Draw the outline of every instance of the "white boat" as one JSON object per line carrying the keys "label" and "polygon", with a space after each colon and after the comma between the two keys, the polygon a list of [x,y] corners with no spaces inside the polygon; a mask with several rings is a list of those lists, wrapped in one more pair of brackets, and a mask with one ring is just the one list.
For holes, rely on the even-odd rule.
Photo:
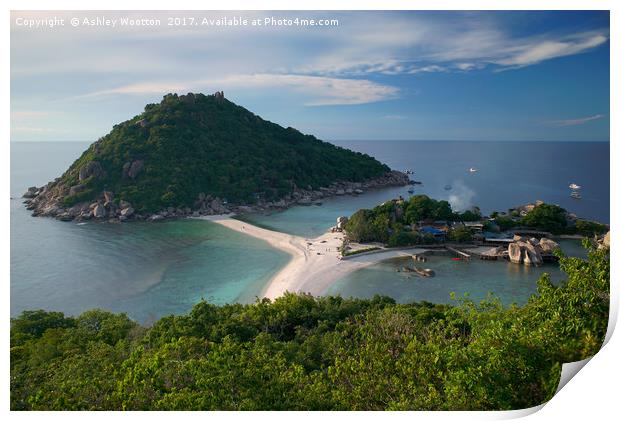
{"label": "white boat", "polygon": [[574,183],[571,183],[569,186],[569,188],[573,190],[577,190],[581,189],[581,186]]}
{"label": "white boat", "polygon": [[473,173],[478,171],[476,168],[472,167],[469,169],[470,174],[471,173]]}

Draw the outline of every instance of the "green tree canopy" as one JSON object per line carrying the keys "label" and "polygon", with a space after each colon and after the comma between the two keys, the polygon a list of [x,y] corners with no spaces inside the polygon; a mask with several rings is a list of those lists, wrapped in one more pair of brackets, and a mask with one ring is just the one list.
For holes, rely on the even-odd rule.
{"label": "green tree canopy", "polygon": [[20,338],[11,342],[11,410],[499,410],[519,409],[541,404],[554,395],[559,379],[562,363],[584,359],[599,351],[607,329],[609,309],[609,249],[597,249],[587,241],[588,259],[560,257],[560,265],[567,279],[552,281],[547,274],[540,279],[537,291],[524,306],[505,306],[493,295],[478,304],[463,298],[449,306],[427,303],[396,304],[392,298],[355,299],[329,296],[317,298],[304,294],[286,294],[272,302],[266,298],[249,305],[233,304],[217,306],[204,302],[197,304],[189,314],[164,317],[149,328],[141,328],[126,317],[95,309],[71,319],[54,312],[26,312],[11,321],[11,335]]}

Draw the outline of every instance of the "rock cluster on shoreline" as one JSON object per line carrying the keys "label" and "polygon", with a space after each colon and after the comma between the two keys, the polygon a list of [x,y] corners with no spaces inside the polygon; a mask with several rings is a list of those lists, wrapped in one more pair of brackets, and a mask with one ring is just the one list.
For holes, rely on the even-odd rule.
{"label": "rock cluster on shoreline", "polygon": [[560,246],[556,242],[547,238],[542,238],[539,240],[535,238],[523,239],[519,236],[515,236],[515,242],[508,245],[508,254],[511,262],[534,266],[538,266],[542,265],[544,256],[552,254]]}
{"label": "rock cluster on shoreline", "polygon": [[113,191],[104,191],[93,201],[81,202],[69,207],[63,206],[64,198],[79,193],[64,185],[57,179],[40,188],[30,187],[23,195],[27,209],[32,211],[33,216],[53,217],[65,221],[80,221],[93,219],[99,221],[120,222],[134,220],[156,221],[165,219],[225,214],[232,212],[245,213],[286,209],[294,205],[319,205],[322,199],[333,196],[362,194],[368,189],[408,185],[410,181],[408,175],[398,171],[390,171],[380,177],[362,182],[336,182],[327,187],[316,189],[303,189],[295,187],[291,193],[276,201],[267,201],[259,199],[255,204],[248,205],[228,203],[223,199],[202,193],[197,197],[193,207],[168,207],[154,213],[140,213],[135,210],[135,206],[126,201],[116,199]]}

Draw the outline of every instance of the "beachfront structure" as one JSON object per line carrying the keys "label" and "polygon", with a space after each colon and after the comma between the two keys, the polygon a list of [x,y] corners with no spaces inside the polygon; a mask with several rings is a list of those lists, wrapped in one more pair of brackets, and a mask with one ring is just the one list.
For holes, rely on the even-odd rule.
{"label": "beachfront structure", "polygon": [[433,235],[434,238],[444,240],[446,235],[446,231],[430,226],[423,226],[419,228],[418,227],[418,232],[422,233],[423,234],[429,234]]}
{"label": "beachfront structure", "polygon": [[482,232],[484,229],[484,223],[481,221],[471,222],[465,221],[467,222],[463,222],[464,226],[473,230],[473,231]]}

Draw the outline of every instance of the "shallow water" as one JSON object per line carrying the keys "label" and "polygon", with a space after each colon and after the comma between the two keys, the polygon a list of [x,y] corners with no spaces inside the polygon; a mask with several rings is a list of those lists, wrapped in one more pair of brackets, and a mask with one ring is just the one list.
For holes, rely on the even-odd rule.
{"label": "shallow water", "polygon": [[[565,279],[565,274],[561,272],[557,264],[546,264],[540,267],[531,267],[510,263],[506,261],[484,261],[473,258],[469,261],[454,260],[448,255],[430,255],[426,263],[415,263],[420,267],[434,269],[435,277],[420,277],[410,273],[396,271],[405,266],[412,266],[411,258],[401,258],[391,259],[351,273],[334,283],[325,294],[370,298],[376,294],[391,296],[399,302],[420,301],[424,300],[437,303],[450,303],[452,291],[456,297],[462,297],[467,293],[471,299],[477,302],[486,297],[490,291],[500,298],[504,304],[525,304],[532,293],[536,293],[536,282],[544,272],[550,274],[552,282],[557,283]],[[560,244],[567,256],[585,257],[585,251],[576,240],[562,240]]]}
{"label": "shallow water", "polygon": [[[168,314],[185,313],[202,298],[214,303],[252,302],[270,278],[289,261],[290,255],[270,247],[265,241],[244,235],[207,221],[199,220],[183,220],[160,223],[139,222],[124,224],[62,222],[47,218],[33,218],[17,198],[11,201],[11,315],[16,316],[23,310],[41,308],[75,314],[94,307],[125,312],[140,322],[148,322]],[[65,166],[87,146],[63,143],[56,148],[51,145],[12,145],[12,196],[18,196],[30,185],[40,185],[60,174]]]}
{"label": "shallow water", "polygon": [[[217,303],[252,301],[271,277],[290,260],[290,255],[270,247],[267,243],[206,221],[185,220],[162,223],[100,224],[74,224],[43,218],[32,218],[18,197],[31,185],[40,186],[60,175],[89,144],[75,142],[50,142],[46,143],[12,143],[11,148],[11,196],[17,199],[11,200],[11,315],[15,316],[25,309],[41,308],[75,314],[94,307],[126,312],[137,321],[148,322],[170,313],[185,313],[202,298]],[[609,144],[572,144],[511,146],[487,143],[477,154],[463,152],[467,143],[373,142],[349,142],[346,146],[373,154],[396,169],[415,168],[414,178],[423,180],[425,185],[416,187],[417,192],[448,199],[459,205],[477,203],[485,210],[504,208],[538,198],[559,203],[582,216],[609,221]],[[492,290],[505,301],[523,302],[535,289],[535,282],[542,271],[549,270],[556,279],[560,276],[555,266],[529,269],[500,262],[455,262],[437,257],[428,262],[438,271],[438,276],[429,280],[408,278],[396,272],[397,263],[386,262],[352,273],[332,286],[328,293],[368,297],[377,293],[389,295],[400,301],[423,300],[446,302],[451,291],[472,293],[472,297],[481,298]],[[297,207],[267,216],[255,215],[245,218],[257,225],[307,237],[315,237],[334,224],[337,216],[350,214],[359,208],[373,206],[400,194],[407,195],[407,187],[368,191],[359,197],[336,197],[325,201],[323,206]],[[565,185],[574,181],[583,185],[584,200],[575,203],[568,198]],[[526,147],[543,148],[541,157],[519,161],[518,157],[528,157]],[[481,170],[473,176],[465,170],[475,165]],[[448,182],[454,188],[449,192],[442,189]],[[436,160],[427,159],[430,153],[441,157]],[[493,166],[487,157],[493,154],[495,158]],[[524,150],[515,156],[515,148]],[[516,178],[515,168],[521,169]],[[551,158],[555,154],[563,159]]]}

